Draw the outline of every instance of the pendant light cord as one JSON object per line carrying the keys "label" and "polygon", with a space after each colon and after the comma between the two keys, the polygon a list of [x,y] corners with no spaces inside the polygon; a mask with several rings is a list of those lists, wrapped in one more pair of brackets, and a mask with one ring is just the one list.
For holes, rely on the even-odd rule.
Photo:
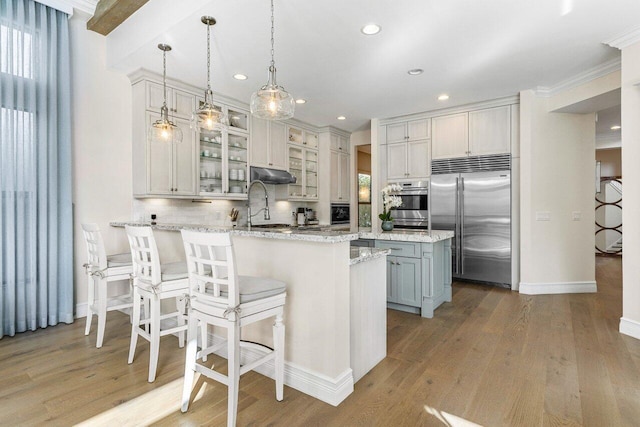
{"label": "pendant light cord", "polygon": [[211,89],[211,78],[210,57],[210,25],[211,24],[207,23],[207,84],[207,88],[209,92]]}
{"label": "pendant light cord", "polygon": [[163,94],[164,98],[163,102],[163,106],[166,107],[167,92],[166,85],[166,50],[163,50]]}
{"label": "pendant light cord", "polygon": [[273,67],[275,66],[274,53],[274,0],[271,0],[271,66]]}

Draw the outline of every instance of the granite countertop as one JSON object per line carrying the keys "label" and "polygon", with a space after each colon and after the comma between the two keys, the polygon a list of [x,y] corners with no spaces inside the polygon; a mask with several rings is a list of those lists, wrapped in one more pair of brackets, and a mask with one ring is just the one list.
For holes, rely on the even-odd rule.
{"label": "granite countertop", "polygon": [[351,247],[350,252],[350,265],[352,265],[368,261],[382,257],[387,255],[391,252],[389,249],[385,249],[362,247]]}
{"label": "granite countertop", "polygon": [[221,226],[201,224],[177,224],[163,223],[152,225],[148,222],[128,221],[111,221],[110,225],[116,227],[124,227],[125,225],[138,226],[151,226],[154,230],[177,231],[184,229],[200,231],[217,232],[228,232],[233,235],[284,240],[291,240],[326,243],[332,243],[345,242],[358,239],[358,232],[328,230],[324,228],[318,229],[311,229],[279,228],[272,229],[258,228]]}
{"label": "granite countertop", "polygon": [[388,232],[373,232],[369,229],[360,229],[359,234],[361,239],[391,240],[394,241],[418,242],[425,243],[434,243],[454,237],[454,232],[450,230],[432,230],[429,234],[429,232],[402,230],[395,230]]}

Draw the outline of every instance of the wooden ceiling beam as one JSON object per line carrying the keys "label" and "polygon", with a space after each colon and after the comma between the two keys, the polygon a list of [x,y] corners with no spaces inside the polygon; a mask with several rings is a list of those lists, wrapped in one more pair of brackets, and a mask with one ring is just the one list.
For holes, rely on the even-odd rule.
{"label": "wooden ceiling beam", "polygon": [[149,0],[99,0],[94,15],[87,23],[87,29],[106,36],[140,8]]}

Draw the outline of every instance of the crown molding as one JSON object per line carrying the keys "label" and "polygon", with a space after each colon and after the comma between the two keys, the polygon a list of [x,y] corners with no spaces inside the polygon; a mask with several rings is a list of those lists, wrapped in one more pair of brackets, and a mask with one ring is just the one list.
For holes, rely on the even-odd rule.
{"label": "crown molding", "polygon": [[604,42],[606,44],[610,46],[618,49],[622,49],[627,47],[640,41],[640,27],[636,27],[626,31]]}
{"label": "crown molding", "polygon": [[550,97],[556,94],[581,85],[621,69],[621,58],[619,57],[603,63],[597,66],[578,74],[555,85],[546,87],[544,86],[538,86],[535,90],[537,96],[544,97]]}

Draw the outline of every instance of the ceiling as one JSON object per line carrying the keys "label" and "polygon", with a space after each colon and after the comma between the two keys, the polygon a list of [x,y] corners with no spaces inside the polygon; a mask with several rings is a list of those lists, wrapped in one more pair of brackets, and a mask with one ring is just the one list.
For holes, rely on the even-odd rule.
{"label": "ceiling", "polygon": [[[307,103],[296,107],[296,118],[318,126],[332,125],[350,131],[368,128],[369,120],[443,108],[516,94],[521,90],[557,84],[587,70],[619,57],[619,51],[601,43],[636,26],[640,15],[640,3],[636,0],[493,0],[489,2],[474,0],[317,0],[295,1],[275,0],[276,35],[276,62],[279,83],[296,97],[306,99]],[[202,87],[206,84],[206,27],[199,22],[202,15],[212,15],[219,21],[213,28],[214,43],[212,55],[213,90],[248,103],[251,93],[266,82],[269,59],[269,2],[265,0],[154,0],[146,4],[107,37],[108,65],[126,73],[144,68],[161,73],[161,53],[155,46],[163,41],[174,46],[167,59],[168,76]],[[370,21],[379,24],[383,30],[375,36],[364,36],[359,29]],[[406,71],[415,68],[425,69],[422,75],[410,76]],[[249,76],[245,82],[231,78],[236,72]],[[436,100],[442,92],[450,95],[448,102]],[[348,117],[343,122],[336,119],[341,115]]]}

